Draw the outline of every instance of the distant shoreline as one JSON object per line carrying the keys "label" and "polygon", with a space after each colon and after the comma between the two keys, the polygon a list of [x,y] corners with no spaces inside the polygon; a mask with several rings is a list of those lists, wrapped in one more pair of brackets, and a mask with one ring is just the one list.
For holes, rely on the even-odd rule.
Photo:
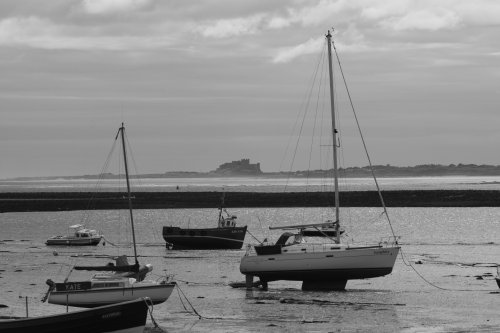
{"label": "distant shoreline", "polygon": [[[403,167],[387,165],[373,165],[373,171],[376,176],[381,178],[414,177],[445,177],[460,176],[464,177],[483,176],[500,176],[500,166],[490,165],[460,164],[447,165],[429,164]],[[136,175],[131,175],[130,178],[142,179],[149,178],[231,178],[244,177],[267,178],[320,178],[331,177],[333,170],[310,170],[286,172],[243,172],[236,170],[226,170],[222,172],[213,171],[207,172],[181,171],[170,171],[163,173],[155,173]],[[86,179],[90,180],[105,179],[114,179],[123,178],[123,175],[108,173],[98,175],[62,176],[32,177],[18,177],[6,179],[0,179],[0,181],[32,181],[55,180],[77,180]],[[339,169],[339,174],[344,178],[372,178],[372,170],[367,165],[363,167],[348,167]]]}
{"label": "distant shoreline", "polygon": [[[0,213],[11,212],[26,212],[49,211],[93,210],[127,209],[127,202],[121,193],[113,192],[106,192],[97,194],[88,192],[21,192],[17,193],[0,193]],[[500,191],[496,190],[395,190],[382,192],[387,207],[500,207]],[[322,192],[301,192],[283,193],[261,192],[225,192],[225,206],[233,208],[284,207],[323,207],[332,206],[333,202],[332,193]],[[132,201],[134,209],[163,209],[186,208],[218,208],[220,204],[221,192],[180,192],[134,192]],[[380,201],[376,191],[349,191],[340,193],[340,205],[346,207],[381,207]]]}

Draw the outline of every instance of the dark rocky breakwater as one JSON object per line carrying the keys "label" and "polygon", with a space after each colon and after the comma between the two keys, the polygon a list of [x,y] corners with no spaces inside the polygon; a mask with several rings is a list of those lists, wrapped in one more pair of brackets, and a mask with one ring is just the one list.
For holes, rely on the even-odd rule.
{"label": "dark rocky breakwater", "polygon": [[[0,193],[0,212],[58,211],[98,209],[102,210],[115,209],[127,209],[127,203],[124,194],[115,192],[96,193],[78,192],[34,192],[32,193]],[[383,191],[384,200],[387,207],[495,207],[500,206],[500,191],[490,190],[400,190],[396,191]],[[331,206],[333,202],[333,193],[314,192],[271,193],[266,192],[225,192],[225,207],[316,207]],[[220,204],[221,192],[139,192],[133,194],[132,200],[134,209],[202,208],[217,208]],[[378,194],[374,191],[348,191],[340,193],[340,205],[346,207],[377,207],[381,206]]]}

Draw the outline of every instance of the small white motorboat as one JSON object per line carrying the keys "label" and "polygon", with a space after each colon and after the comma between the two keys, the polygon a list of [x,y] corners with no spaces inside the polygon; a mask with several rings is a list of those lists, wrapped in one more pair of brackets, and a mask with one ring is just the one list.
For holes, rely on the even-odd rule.
{"label": "small white motorboat", "polygon": [[85,228],[82,224],[77,224],[69,227],[70,231],[68,235],[62,235],[54,236],[46,240],[46,245],[54,245],[77,246],[93,246],[98,245],[103,237],[97,230]]}

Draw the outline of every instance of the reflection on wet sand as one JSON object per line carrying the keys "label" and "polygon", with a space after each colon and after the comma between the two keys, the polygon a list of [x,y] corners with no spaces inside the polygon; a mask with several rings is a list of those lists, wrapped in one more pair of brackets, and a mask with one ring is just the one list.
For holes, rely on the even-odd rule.
{"label": "reflection on wet sand", "polygon": [[245,305],[240,308],[249,321],[255,320],[255,314],[260,313],[259,319],[268,323],[278,329],[287,330],[300,327],[299,331],[306,331],[310,329],[317,331],[330,331],[334,328],[350,331],[362,330],[376,327],[375,331],[392,331],[396,328],[401,327],[397,309],[407,306],[398,299],[396,293],[380,290],[349,290],[337,292],[304,292],[299,289],[291,288],[273,288],[272,293],[254,289],[245,291]]}

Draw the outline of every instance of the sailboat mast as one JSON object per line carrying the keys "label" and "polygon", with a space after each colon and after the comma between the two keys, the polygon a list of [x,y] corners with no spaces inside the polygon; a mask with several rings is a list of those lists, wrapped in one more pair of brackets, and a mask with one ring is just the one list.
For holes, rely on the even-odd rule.
{"label": "sailboat mast", "polygon": [[333,163],[334,179],[335,219],[337,232],[336,234],[337,242],[340,242],[339,223],[339,195],[338,176],[337,137],[337,133],[335,117],[334,97],[333,90],[333,73],[332,64],[331,35],[329,29],[326,36],[328,44],[329,75],[330,94],[331,110],[332,131],[333,147]]}
{"label": "sailboat mast", "polygon": [[120,129],[121,135],[123,153],[124,161],[124,165],[126,177],[127,189],[128,202],[129,210],[131,225],[133,241],[134,256],[135,260],[135,264],[138,266],[137,252],[136,247],[136,243],[134,225],[133,217],[132,204],[130,186],[127,159],[125,140],[125,130],[123,122],[122,125]]}

